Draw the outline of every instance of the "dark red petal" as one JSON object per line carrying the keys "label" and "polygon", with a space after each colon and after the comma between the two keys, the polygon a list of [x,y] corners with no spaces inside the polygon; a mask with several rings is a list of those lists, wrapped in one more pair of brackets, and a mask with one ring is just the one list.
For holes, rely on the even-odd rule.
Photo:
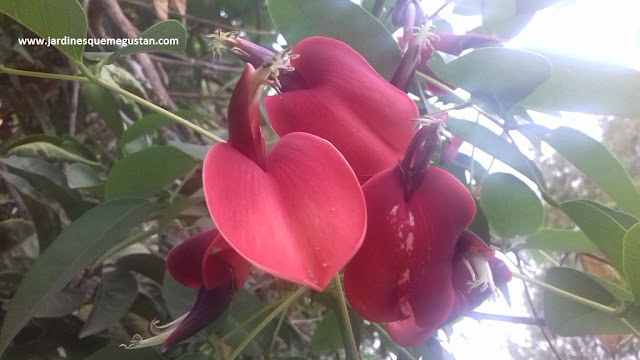
{"label": "dark red petal", "polygon": [[191,310],[186,317],[178,326],[162,345],[163,351],[176,344],[194,335],[206,327],[223,313],[229,305],[236,291],[233,275],[229,272],[220,285],[210,290],[202,287],[199,292],[195,303]]}
{"label": "dark red petal", "polygon": [[301,56],[290,61],[304,82],[304,90],[286,91],[281,95],[265,98],[265,106],[271,125],[279,136],[300,131],[314,134],[328,140],[338,148],[349,162],[358,177],[365,179],[395,165],[404,152],[412,136],[414,124],[411,119],[419,117],[416,105],[407,95],[390,84],[380,76],[375,71],[358,53],[345,44],[333,39],[318,37],[312,37],[302,41],[293,48],[293,53]]}
{"label": "dark red petal", "polygon": [[451,275],[455,244],[461,232],[467,227],[474,217],[475,207],[473,199],[464,186],[448,173],[438,168],[429,167],[423,180],[409,199],[405,202],[402,174],[397,166],[372,178],[363,188],[367,202],[368,220],[368,231],[362,248],[345,269],[345,290],[350,303],[356,312],[367,320],[389,322],[405,319],[411,314],[401,307],[406,297],[415,315],[417,324],[425,328],[437,326],[446,319],[453,305],[454,297],[451,281]]}
{"label": "dark red petal", "polygon": [[241,289],[249,276],[250,268],[250,263],[246,260],[232,248],[229,245],[223,237],[219,236],[211,245],[203,262],[203,284],[207,289],[211,289],[219,285],[225,279],[226,275],[229,270],[233,272],[236,283],[236,288]]}
{"label": "dark red petal", "polygon": [[322,290],[360,247],[366,226],[366,211],[363,195],[357,179],[343,156],[327,141],[307,133],[293,133],[283,137],[277,142],[266,156],[264,169],[260,167],[229,145],[224,143],[216,144],[209,152],[204,162],[203,181],[208,207],[213,219],[221,233],[232,247],[250,262],[269,273],[287,280]]}
{"label": "dark red petal", "polygon": [[202,284],[202,260],[211,244],[220,233],[216,230],[201,233],[187,239],[173,247],[167,256],[166,263],[166,267],[171,276],[178,282],[184,286],[189,287],[200,287]]}
{"label": "dark red petal", "polygon": [[415,318],[413,315],[405,320],[386,323],[386,331],[393,341],[397,344],[404,347],[414,347],[423,343],[431,337],[437,328],[434,325],[426,328],[419,327],[415,322]]}

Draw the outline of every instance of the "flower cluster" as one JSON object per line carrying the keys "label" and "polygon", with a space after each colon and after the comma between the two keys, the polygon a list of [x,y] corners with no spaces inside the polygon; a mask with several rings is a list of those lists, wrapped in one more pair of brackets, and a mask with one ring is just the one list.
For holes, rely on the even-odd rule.
{"label": "flower cluster", "polygon": [[[430,165],[431,154],[441,145],[440,122],[431,122],[417,130],[413,119],[420,117],[416,105],[405,93],[385,80],[352,48],[334,39],[315,37],[303,40],[290,51],[276,55],[230,34],[218,33],[211,38],[216,52],[225,47],[248,63],[233,93],[228,110],[229,142],[213,145],[204,162],[203,183],[208,208],[217,230],[196,236],[175,247],[168,256],[167,266],[172,276],[183,285],[201,288],[193,310],[156,339],[167,347],[186,338],[220,315],[247,278],[250,264],[280,278],[321,291],[344,268],[345,291],[352,308],[366,320],[386,323],[391,338],[402,346],[414,346],[426,340],[442,324],[478,305],[493,293],[496,284],[510,280],[510,272],[488,247],[467,228],[475,216],[475,201],[465,186],[444,170]],[[264,84],[276,87],[278,94],[265,98],[265,108],[270,124],[280,138],[267,153],[259,122],[259,102]],[[149,340],[133,339],[133,347],[150,344]]]}

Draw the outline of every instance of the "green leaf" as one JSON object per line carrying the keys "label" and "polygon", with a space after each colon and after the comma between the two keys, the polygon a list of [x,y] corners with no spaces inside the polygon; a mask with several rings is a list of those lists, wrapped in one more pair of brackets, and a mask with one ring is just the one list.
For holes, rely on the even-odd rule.
{"label": "green leaf", "polygon": [[48,142],[44,142],[38,141],[13,147],[7,154],[14,155],[35,157],[72,162],[79,162],[91,165],[100,165],[100,163],[86,159],[74,153]]}
{"label": "green leaf", "polygon": [[116,262],[117,266],[122,269],[133,271],[145,276],[159,284],[162,284],[165,271],[165,259],[153,254],[137,253],[138,254],[132,254],[120,257]]}
{"label": "green leaf", "polygon": [[629,230],[633,226],[639,222],[638,218],[637,218],[630,214],[622,211],[616,210],[592,200],[581,199],[579,200],[583,202],[592,205],[600,210],[612,218],[622,226],[625,230]]}
{"label": "green leaf", "polygon": [[[629,333],[628,327],[617,317],[565,298],[549,291],[544,291],[543,306],[546,323],[551,331],[562,336],[577,336],[599,334],[622,334]],[[609,306],[616,304],[616,298],[605,288],[586,274],[574,269],[566,268],[550,268],[547,272],[545,281],[550,285],[601,304]]]}
{"label": "green leaf", "polygon": [[40,257],[32,266],[25,276],[8,307],[0,335],[0,354],[4,351],[12,339],[29,320],[40,305],[60,290],[80,271],[91,264],[97,258],[115,245],[125,237],[133,227],[138,226],[148,215],[155,208],[155,204],[143,199],[123,198],[104,202],[87,212],[77,220],[66,227],[56,240]]}
{"label": "green leaf", "polygon": [[612,282],[597,276],[593,274],[588,273],[586,274],[596,281],[605,288],[616,298],[622,301],[633,301],[633,294],[628,290]]}
{"label": "green leaf", "polygon": [[553,67],[552,75],[529,96],[522,101],[522,105],[541,112],[558,111],[569,111],[603,115],[613,115],[623,117],[640,117],[640,71],[604,61],[591,59],[569,54],[553,53],[542,50],[534,50],[550,60]]}
{"label": "green leaf", "polygon": [[329,310],[324,316],[318,325],[312,336],[310,346],[314,351],[331,351],[344,348],[344,345],[342,339],[342,334],[340,324],[336,314],[333,310]]}
{"label": "green leaf", "polygon": [[85,291],[79,288],[65,288],[48,299],[40,305],[33,315],[34,318],[42,318],[61,317],[70,314],[78,309],[84,302],[86,296]]}
{"label": "green leaf", "polygon": [[528,237],[524,243],[520,246],[524,248],[535,249],[564,252],[597,252],[599,250],[582,231],[578,231],[561,229],[557,229],[543,228]]}
{"label": "green leaf", "polygon": [[497,107],[499,112],[504,113],[513,105],[531,94],[533,90],[550,76],[551,66],[548,60],[536,53],[506,48],[481,48],[446,63],[441,56],[435,56],[428,61],[429,68],[441,79],[446,82],[464,89],[474,96],[491,105]]}
{"label": "green leaf", "polygon": [[166,145],[172,146],[180,150],[196,159],[204,161],[208,152],[212,147],[209,145],[199,145],[177,141],[169,140]]}
{"label": "green leaf", "polygon": [[456,136],[461,138],[504,163],[533,181],[541,189],[546,190],[546,185],[542,174],[535,164],[523,154],[519,151],[518,147],[485,127],[474,122],[449,117],[447,124],[447,129]]}
{"label": "green leaf", "polygon": [[93,187],[102,184],[103,182],[97,172],[92,168],[84,164],[80,163],[72,163],[65,169],[65,173],[69,187],[73,189]]}
{"label": "green leaf", "polygon": [[[158,23],[152,26],[143,32],[136,38],[129,41],[135,41],[134,45],[129,43],[113,53],[107,60],[105,64],[110,64],[116,61],[119,57],[135,53],[157,51],[184,54],[186,44],[187,32],[180,22],[176,20],[167,20]],[[165,45],[159,43],[159,40],[164,40],[167,39],[178,39],[177,44]]]}
{"label": "green leaf", "polygon": [[81,330],[79,336],[81,338],[98,333],[119,320],[129,309],[133,303],[138,293],[138,284],[134,276],[129,271],[116,269],[116,270],[104,273],[102,277],[99,289],[95,298],[93,306],[88,318]]}
{"label": "green leaf", "polygon": [[623,259],[623,239],[626,232],[624,228],[610,216],[592,204],[579,200],[573,200],[561,203],[561,208],[580,228],[584,233],[600,250],[610,262],[613,267],[618,271],[620,275],[624,275],[623,267],[622,263]]}
{"label": "green leaf", "polygon": [[166,305],[167,310],[172,317],[176,319],[183,315],[190,310],[195,303],[198,293],[198,288],[189,288],[182,285],[172,278],[168,272],[165,272],[161,293]]}
{"label": "green leaf", "polygon": [[628,282],[632,291],[635,300],[640,300],[640,224],[636,224],[632,228],[628,230],[624,237],[623,244],[624,244],[623,259],[624,270]]}
{"label": "green leaf", "polygon": [[105,184],[105,199],[127,196],[149,197],[173,182],[177,178],[187,173],[198,164],[192,157],[174,147],[168,146],[156,146],[136,152],[122,159],[115,164],[110,171]]}
{"label": "green leaf", "polygon": [[396,42],[391,35],[379,21],[360,6],[348,0],[268,0],[268,6],[269,12],[277,29],[285,38],[290,45],[294,45],[303,39],[314,36],[324,36],[339,40],[349,45],[367,60],[376,71],[387,80],[391,78],[401,58],[401,52]]}
{"label": "green leaf", "polygon": [[71,219],[75,220],[87,210],[87,206],[83,201],[78,192],[69,188],[65,175],[60,169],[49,162],[42,159],[27,157],[12,156],[8,158],[0,158],[0,161],[13,168],[12,172],[24,178],[47,195],[57,200],[62,206]]}
{"label": "green leaf", "polygon": [[[161,113],[152,113],[141,118],[126,129],[119,139],[119,144],[124,144],[128,143],[161,127],[174,124],[174,120]],[[206,118],[200,112],[186,109],[188,110],[179,110],[175,112],[175,114],[188,120],[190,119],[205,120]]]}
{"label": "green leaf", "polygon": [[60,232],[61,226],[60,219],[58,215],[49,205],[42,194],[34,188],[31,184],[21,177],[7,172],[0,171],[0,175],[10,184],[16,188],[20,193],[35,227],[38,236],[38,240],[40,251],[44,251],[56,238]]}
{"label": "green leaf", "polygon": [[640,192],[624,167],[607,149],[603,144],[578,130],[566,127],[561,127],[546,132],[540,137],[584,174],[600,186],[622,209],[640,217]]}
{"label": "green leaf", "polygon": [[507,238],[512,238],[518,235],[526,235],[534,233],[542,225],[543,215],[543,210],[542,205],[536,194],[524,183],[513,175],[505,173],[492,173],[485,178],[482,184],[481,191],[480,202],[490,224],[492,229],[501,236]]}
{"label": "green leaf", "polygon": [[97,112],[105,121],[107,125],[113,132],[116,137],[120,136],[124,129],[123,120],[119,112],[119,107],[115,99],[110,93],[100,86],[92,83],[87,83],[82,85],[81,90],[90,109]]}
{"label": "green leaf", "polygon": [[[74,40],[85,39],[87,30],[87,20],[83,9],[80,3],[76,0],[58,0],[54,1],[32,0],[0,0],[0,12],[4,13],[31,30],[46,40],[47,38],[62,39],[70,42],[70,38]],[[53,45],[77,63],[81,63],[84,45],[60,45]]]}
{"label": "green leaf", "polygon": [[160,354],[156,349],[150,348],[146,348],[131,350],[120,347],[106,347],[94,353],[83,360],[115,360],[113,359],[122,360],[165,360],[165,357]]}

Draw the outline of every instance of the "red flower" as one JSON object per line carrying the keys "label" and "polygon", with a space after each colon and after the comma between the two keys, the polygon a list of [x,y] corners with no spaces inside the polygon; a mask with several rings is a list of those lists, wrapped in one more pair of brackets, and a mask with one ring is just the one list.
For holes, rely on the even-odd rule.
{"label": "red flower", "polygon": [[231,248],[217,230],[213,230],[192,237],[175,246],[167,256],[166,265],[167,269],[173,278],[184,286],[200,288],[196,302],[188,313],[171,323],[160,327],[154,321],[150,326],[150,331],[154,336],[148,339],[144,339],[138,335],[134,336],[127,348],[138,348],[162,344],[164,350],[188,338],[203,329],[220,316],[230,304],[234,295],[245,283],[249,274],[250,264]]}
{"label": "red flower", "polygon": [[[438,123],[432,123],[421,129],[409,146],[406,156],[399,165],[375,176],[362,187],[367,201],[368,229],[362,248],[345,268],[344,277],[346,295],[351,305],[357,313],[367,320],[391,323],[405,320],[429,335],[447,319],[455,303],[455,294],[452,282],[452,272],[456,243],[461,234],[474,218],[475,210],[474,200],[465,187],[450,174],[438,168],[428,167],[430,155],[438,142]],[[401,339],[393,339],[402,346],[414,342]]]}
{"label": "red flower", "polygon": [[[452,270],[452,285],[454,289],[455,298],[451,312],[443,323],[449,323],[475,308],[496,293],[496,287],[506,283],[511,280],[512,275],[506,264],[494,256],[495,251],[484,244],[480,238],[469,230],[464,230],[457,241]],[[386,329],[390,337],[401,346],[416,346],[422,343],[432,336],[434,330],[430,327],[421,327],[416,322],[415,317],[411,316],[408,319],[387,323]]]}
{"label": "red flower", "polygon": [[[271,274],[321,291],[332,278],[351,258],[361,245],[366,227],[366,208],[358,180],[342,154],[328,141],[307,133],[287,133],[265,154],[264,141],[260,130],[258,104],[263,83],[269,79],[273,82],[283,60],[279,55],[270,64],[254,69],[252,65],[247,65],[233,93],[229,107],[229,142],[215,144],[205,159],[203,170],[203,183],[209,211],[220,232],[232,247],[251,263]],[[301,116],[295,113],[281,116]],[[294,99],[288,99],[293,104],[297,103]]]}
{"label": "red flower", "polygon": [[347,45],[337,40],[321,37],[311,37],[300,42],[291,50],[300,57],[292,60],[297,78],[286,87],[283,81],[283,94],[265,98],[265,106],[270,123],[277,134],[281,136],[298,131],[314,134],[328,140],[340,150],[354,170],[359,179],[364,182],[374,175],[397,164],[412,137],[414,124],[409,120],[420,117],[416,105],[407,95],[387,82],[355,51]]}

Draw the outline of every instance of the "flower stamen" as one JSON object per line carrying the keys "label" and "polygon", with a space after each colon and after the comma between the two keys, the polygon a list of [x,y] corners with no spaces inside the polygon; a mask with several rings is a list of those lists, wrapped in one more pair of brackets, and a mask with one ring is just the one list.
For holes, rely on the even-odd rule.
{"label": "flower stamen", "polygon": [[[473,290],[474,288],[479,287],[480,291],[483,292],[488,289],[490,289],[494,296],[497,292],[497,288],[493,280],[493,275],[487,259],[483,254],[470,254],[468,259],[464,258],[465,264],[470,271],[472,279],[467,284],[469,287],[469,291]],[[474,270],[469,268],[472,263]]]}
{"label": "flower stamen", "polygon": [[158,325],[159,321],[157,319],[152,321],[149,325],[149,333],[155,336],[145,339],[139,334],[135,334],[130,341],[129,344],[121,344],[118,346],[128,349],[135,349],[149,347],[163,344],[186,317],[190,313],[187,313],[176,320],[164,325]]}
{"label": "flower stamen", "polygon": [[250,56],[239,47],[235,39],[241,34],[237,31],[223,32],[218,29],[212,34],[208,34],[205,36],[211,40],[209,44],[212,48],[213,55],[220,61],[222,57],[222,49],[226,49],[231,52],[235,52],[241,55]]}

